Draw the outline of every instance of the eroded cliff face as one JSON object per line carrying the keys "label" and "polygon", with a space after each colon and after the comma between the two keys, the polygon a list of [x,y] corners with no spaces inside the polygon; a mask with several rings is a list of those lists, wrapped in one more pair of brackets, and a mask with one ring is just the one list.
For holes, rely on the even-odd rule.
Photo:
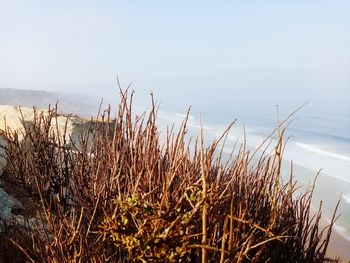
{"label": "eroded cliff face", "polygon": [[[14,131],[18,132],[20,136],[24,134],[24,125],[33,122],[34,116],[34,112],[33,108],[20,107],[7,105],[0,105],[0,129],[4,130],[7,129],[14,132]],[[56,135],[63,136],[66,127],[65,139],[69,139],[73,132],[75,124],[84,122],[81,119],[70,117],[60,115],[52,121],[57,122],[57,126],[58,130],[56,132],[56,123],[53,123],[52,127],[55,131],[53,132],[59,133]],[[45,116],[48,115],[48,110],[38,109],[36,111],[38,116],[42,114]]]}
{"label": "eroded cliff face", "polygon": [[[19,136],[19,140],[23,138],[25,130],[25,125],[31,125],[33,122],[35,114],[34,113],[34,108],[11,106],[13,105],[0,105],[0,130],[8,130],[12,132],[17,132]],[[71,139],[75,143],[79,141],[80,135],[83,131],[88,132],[89,127],[90,125],[89,121],[83,119],[75,116],[69,116],[59,115],[53,118],[51,128],[51,132],[55,133],[55,135],[61,139],[65,139],[68,143]],[[4,166],[6,165],[4,157],[4,149],[0,148],[0,175],[2,174]],[[49,114],[48,110],[42,109],[36,109],[37,116],[42,115],[46,116]],[[4,141],[0,138],[0,145],[4,145]]]}

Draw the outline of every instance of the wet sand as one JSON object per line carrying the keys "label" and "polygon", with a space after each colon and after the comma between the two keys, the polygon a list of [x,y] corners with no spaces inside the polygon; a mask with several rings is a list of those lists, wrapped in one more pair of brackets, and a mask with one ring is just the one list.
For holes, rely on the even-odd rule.
{"label": "wet sand", "polygon": [[344,238],[335,231],[333,231],[332,234],[330,243],[327,252],[327,256],[331,258],[340,257],[342,261],[340,262],[344,262],[346,263],[350,262],[350,242]]}
{"label": "wet sand", "polygon": [[[344,181],[321,172],[317,178],[312,201],[312,213],[316,213],[316,209],[322,201],[322,218],[320,227],[323,228],[329,225],[335,208],[340,199],[340,203],[335,216],[339,216],[332,229],[331,239],[328,247],[327,254],[330,258],[340,257],[343,260],[340,262],[350,262],[350,241],[348,237],[349,235],[350,205],[340,196],[350,190],[350,184]],[[297,184],[300,188],[296,194],[305,193],[307,187],[311,185],[318,172],[298,164],[293,164],[293,174],[298,183]],[[290,172],[290,162],[284,159],[282,167],[283,167],[282,174],[283,172],[288,179]]]}

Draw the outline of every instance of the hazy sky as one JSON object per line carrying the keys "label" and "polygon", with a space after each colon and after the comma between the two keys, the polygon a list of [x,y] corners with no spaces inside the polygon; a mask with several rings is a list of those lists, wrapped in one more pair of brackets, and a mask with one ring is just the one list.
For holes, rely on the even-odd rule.
{"label": "hazy sky", "polygon": [[86,92],[98,96],[113,97],[116,92],[116,74],[125,85],[133,80],[133,86],[142,102],[148,93],[152,90],[165,108],[183,108],[192,104],[200,110],[227,111],[239,106],[258,110],[278,104],[293,108],[308,100],[312,101],[309,107],[319,110],[331,108],[336,111],[350,113],[350,1],[329,0],[262,1],[189,1],[72,1],[0,0],[0,87],[8,88],[38,89],[74,92]]}

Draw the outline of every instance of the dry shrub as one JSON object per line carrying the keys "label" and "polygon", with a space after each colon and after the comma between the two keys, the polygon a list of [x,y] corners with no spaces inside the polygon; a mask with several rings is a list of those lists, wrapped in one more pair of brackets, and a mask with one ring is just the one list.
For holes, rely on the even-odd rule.
{"label": "dry shrub", "polygon": [[4,235],[3,247],[12,245],[12,249],[26,261],[39,262],[265,262],[332,262],[325,256],[334,220],[325,230],[319,227],[321,211],[313,215],[310,209],[312,189],[303,195],[295,195],[296,187],[292,177],[288,182],[282,182],[280,169],[283,150],[283,126],[278,129],[279,139],[273,154],[261,154],[252,168],[251,164],[253,155],[243,144],[229,160],[224,161],[219,143],[224,143],[229,129],[208,147],[204,147],[202,134],[193,144],[185,138],[187,117],[178,132],[168,131],[165,142],[161,142],[156,124],[156,108],[152,98],[152,109],[149,114],[135,117],[132,112],[132,94],[129,98],[126,92],[121,92],[121,100],[116,118],[112,120],[109,109],[102,113],[99,121],[91,121],[89,132],[82,132],[79,142],[66,141],[55,127],[56,109],[50,109],[48,115],[37,114],[33,123],[25,126],[24,138],[20,141],[18,135],[8,130],[1,134],[5,139],[7,164],[3,178],[21,185],[42,204],[37,212],[35,227],[24,228],[20,226],[16,227],[17,234]]}

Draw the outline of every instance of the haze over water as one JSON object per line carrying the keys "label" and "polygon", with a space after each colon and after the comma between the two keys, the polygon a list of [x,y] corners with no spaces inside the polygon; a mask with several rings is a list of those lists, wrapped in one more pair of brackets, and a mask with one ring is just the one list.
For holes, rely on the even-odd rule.
{"label": "haze over water", "polygon": [[170,122],[179,122],[188,107],[192,106],[194,129],[198,129],[198,117],[200,112],[205,121],[207,137],[214,137],[234,119],[238,118],[236,134],[232,135],[232,143],[241,134],[243,123],[247,128],[248,141],[254,148],[276,124],[276,104],[282,118],[306,102],[310,102],[296,114],[287,132],[291,136],[285,155],[286,160],[293,160],[296,166],[295,173],[299,182],[307,184],[319,169],[323,169],[317,187],[315,207],[320,199],[326,199],[325,206],[329,213],[342,192],[341,217],[338,230],[346,237],[350,236],[350,55],[350,0],[299,0],[288,3],[280,1],[146,1],[52,1],[0,0],[0,88],[34,89],[91,94],[98,102],[101,97],[113,104],[117,97],[116,74],[124,87],[133,82],[132,88],[136,90],[135,103],[142,111],[150,105],[149,93],[153,91],[160,106],[160,117]]}

